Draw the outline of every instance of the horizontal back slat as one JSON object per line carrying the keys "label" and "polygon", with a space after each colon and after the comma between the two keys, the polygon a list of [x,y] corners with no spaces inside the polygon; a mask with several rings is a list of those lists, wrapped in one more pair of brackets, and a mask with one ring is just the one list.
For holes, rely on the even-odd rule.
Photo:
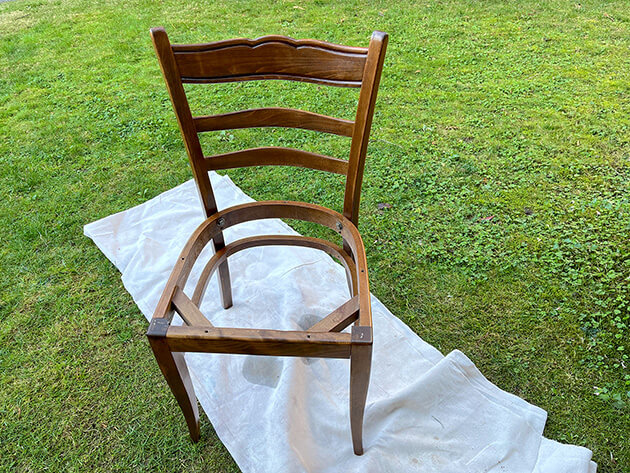
{"label": "horizontal back slat", "polygon": [[331,172],[346,175],[348,168],[348,162],[344,160],[301,150],[291,148],[275,147],[261,147],[243,150],[207,157],[204,160],[208,170],[221,170],[240,167],[246,167],[268,165],[281,165],[302,167]]}
{"label": "horizontal back slat", "polygon": [[265,79],[280,79],[310,82],[348,87],[360,87],[367,55],[367,48],[344,47],[314,40],[294,40],[282,37],[270,36],[252,40],[243,39],[197,45],[171,45],[179,72],[183,82],[191,83],[200,82],[207,83]]}
{"label": "horizontal back slat", "polygon": [[352,136],[354,122],[351,121],[300,110],[280,108],[263,108],[259,109],[253,109],[212,116],[193,117],[197,132],[258,127],[285,127],[311,130],[329,133],[348,137]]}

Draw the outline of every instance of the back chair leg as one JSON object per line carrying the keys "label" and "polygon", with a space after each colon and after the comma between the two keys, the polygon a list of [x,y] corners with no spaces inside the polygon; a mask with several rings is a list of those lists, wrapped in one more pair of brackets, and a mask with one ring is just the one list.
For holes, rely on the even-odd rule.
{"label": "back chair leg", "polygon": [[363,445],[362,441],[364,413],[369,383],[370,375],[372,352],[372,344],[352,345],[350,363],[350,417],[351,429],[354,452],[357,455],[363,455]]}
{"label": "back chair leg", "polygon": [[170,388],[181,408],[188,426],[191,440],[196,443],[200,437],[200,431],[199,414],[196,396],[194,390],[188,369],[184,357],[184,353],[170,351],[166,342],[163,337],[149,337],[150,343],[159,366]]}
{"label": "back chair leg", "polygon": [[225,309],[231,308],[233,304],[230,275],[228,263],[227,260],[219,265],[218,270],[218,279],[221,297],[222,307]]}

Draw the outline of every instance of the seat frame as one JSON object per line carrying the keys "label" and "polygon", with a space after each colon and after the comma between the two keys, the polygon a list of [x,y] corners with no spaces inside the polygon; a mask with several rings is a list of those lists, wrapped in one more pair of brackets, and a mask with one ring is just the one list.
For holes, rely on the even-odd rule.
{"label": "seat frame", "polygon": [[[373,336],[367,263],[362,239],[357,229],[360,193],[369,134],[387,42],[386,33],[374,32],[368,48],[349,47],[313,40],[297,40],[281,36],[266,36],[254,40],[239,39],[192,45],[171,45],[164,28],[152,28],[151,36],[186,147],[206,218],[190,237],[176,262],[150,323],[147,336],[159,366],[182,410],[193,441],[199,441],[200,431],[197,401],[184,357],[185,352],[220,353],[350,359],[350,419],[354,453],[363,454],[362,436],[364,411],[370,376]],[[228,257],[248,247],[290,245],[319,249],[338,259],[346,269],[350,299],[306,331],[290,331],[215,327],[198,309],[212,275],[217,271],[222,305],[226,309],[232,306]],[[295,80],[327,85],[361,88],[355,122],[298,110],[275,108],[254,109],[214,116],[192,117],[182,83],[211,83],[265,79]],[[251,202],[218,211],[207,171],[257,165],[293,165],[347,175],[343,214],[312,203],[282,201]],[[202,154],[198,133],[216,130],[267,126],[300,128],[352,137],[349,161],[290,148],[264,147],[207,157]],[[314,222],[334,230],[343,238],[343,248],[320,238],[288,235],[263,235],[240,239],[226,245],[223,234],[225,229],[243,222],[270,218],[293,219]],[[215,253],[203,269],[192,296],[186,295],[183,290],[197,258],[206,245],[211,245]],[[182,317],[185,326],[170,325],[175,311]],[[341,332],[352,324],[351,333]]]}

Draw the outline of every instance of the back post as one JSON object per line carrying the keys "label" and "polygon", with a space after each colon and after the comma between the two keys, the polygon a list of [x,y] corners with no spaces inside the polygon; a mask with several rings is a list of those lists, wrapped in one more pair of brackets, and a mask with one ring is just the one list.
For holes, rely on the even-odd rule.
{"label": "back post", "polygon": [[364,70],[357,111],[352,138],[344,200],[343,214],[358,227],[360,197],[365,163],[370,132],[376,99],[388,41],[387,33],[376,31],[372,35],[368,50],[367,58]]}
{"label": "back post", "polygon": [[[207,169],[204,163],[204,158],[194,122],[168,36],[163,27],[157,27],[150,30],[154,47],[172,104],[185,145],[203,209],[205,218],[213,215],[218,211]],[[232,306],[231,284],[228,263],[226,261],[219,266],[219,282],[222,304],[225,309]],[[223,233],[219,232],[213,239],[213,245],[215,252],[224,248],[225,244]]]}

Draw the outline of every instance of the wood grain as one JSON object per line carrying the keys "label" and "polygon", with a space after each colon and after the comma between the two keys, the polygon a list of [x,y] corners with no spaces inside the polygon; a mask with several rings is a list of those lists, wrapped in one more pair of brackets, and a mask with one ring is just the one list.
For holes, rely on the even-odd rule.
{"label": "wood grain", "polygon": [[192,442],[198,442],[200,435],[199,415],[197,401],[193,386],[183,353],[178,353],[171,350],[165,337],[153,337],[149,336],[148,338],[157,362],[169,386],[181,409],[189,429],[189,432]]}
{"label": "wood grain", "polygon": [[292,148],[276,147],[260,147],[216,155],[205,158],[205,163],[207,171],[214,170],[221,170],[234,168],[267,165],[278,165],[302,167],[346,175],[348,168],[348,162],[340,159],[318,154]]}
{"label": "wood grain", "polygon": [[368,55],[357,110],[354,129],[350,151],[349,164],[344,201],[344,215],[358,226],[360,195],[367,151],[375,104],[388,41],[388,34],[376,30],[372,36],[368,50]]}
{"label": "wood grain", "polygon": [[348,137],[352,136],[354,123],[353,121],[323,115],[306,111],[273,107],[239,111],[218,115],[193,117],[197,132],[201,132],[258,127],[282,127],[303,129],[334,134]]}
{"label": "wood grain", "polygon": [[173,47],[174,57],[184,83],[210,83],[270,79],[278,79],[310,82],[319,84],[349,87],[360,87],[366,60],[366,51],[358,48],[342,48],[321,41],[301,40],[275,36],[259,38],[255,40],[245,39],[191,46],[179,45]]}
{"label": "wood grain", "polygon": [[359,298],[355,296],[332,312],[318,323],[307,330],[310,332],[338,332],[344,329],[357,320],[360,306],[359,303]]}
{"label": "wood grain", "polygon": [[351,334],[330,332],[324,333],[312,333],[297,331],[284,331],[259,329],[225,328],[214,327],[204,328],[180,326],[171,326],[165,339],[171,351],[244,354],[279,356],[323,357],[328,358],[349,358],[351,351]]}
{"label": "wood grain", "polygon": [[[360,325],[372,326],[370,298],[367,264],[363,243],[357,228],[345,217],[336,211],[314,204],[301,202],[279,201],[263,201],[242,204],[220,211],[203,222],[193,233],[183,249],[164,290],[165,294],[170,293],[173,286],[184,287],[194,264],[197,258],[207,243],[226,228],[248,221],[271,218],[292,219],[314,222],[326,226],[340,234],[350,249],[354,259],[356,284],[357,292],[360,297],[360,308],[359,321]],[[165,317],[170,306],[162,301],[158,306],[161,312],[156,311],[154,316]]]}
{"label": "wood grain", "polygon": [[204,267],[200,275],[191,299],[194,304],[199,305],[207,288],[208,283],[218,266],[229,257],[240,251],[251,248],[263,246],[297,246],[313,248],[323,251],[336,258],[341,262],[345,269],[350,282],[349,287],[351,295],[356,295],[356,268],[354,262],[346,252],[338,246],[326,240],[298,235],[258,235],[260,236],[249,237],[238,240],[229,244],[221,250],[217,251]]}
{"label": "wood grain", "polygon": [[174,293],[172,303],[178,313],[187,325],[192,326],[212,327],[212,325],[201,312],[196,304],[193,303],[180,288],[177,288]]}
{"label": "wood grain", "polygon": [[[297,40],[281,36],[267,36],[256,39],[239,39],[188,45],[171,45],[163,28],[153,28],[150,33],[186,147],[206,219],[193,233],[178,258],[157,306],[147,334],[159,365],[183,411],[193,440],[199,438],[199,420],[195,396],[182,351],[283,356],[350,358],[350,419],[354,453],[363,454],[362,432],[372,353],[372,322],[367,262],[363,243],[357,227],[361,189],[370,131],[388,37],[384,32],[374,32],[368,48],[345,46],[314,40]],[[222,303],[226,309],[233,304],[227,258],[239,251],[263,245],[292,245],[319,249],[339,259],[345,267],[351,298],[305,332],[214,327],[198,308],[212,274],[218,270]],[[273,107],[244,110],[218,115],[192,117],[183,83],[212,83],[264,79],[280,79],[346,87],[360,87],[355,121],[351,121],[300,110]],[[207,171],[261,165],[291,165],[346,175],[343,214],[314,204],[284,201],[253,202],[218,210]],[[197,133],[251,127],[274,127],[297,128],[352,137],[347,160],[289,148],[262,147],[205,157]],[[332,229],[342,236],[343,248],[322,239],[290,235],[267,235],[245,238],[226,245],[223,230],[244,222],[269,218],[294,219],[313,222]],[[212,245],[215,253],[204,267],[191,299],[182,291],[197,259],[206,245]],[[187,326],[169,326],[174,310],[180,314]],[[351,334],[339,332],[354,322]]]}
{"label": "wood grain", "polygon": [[[217,211],[217,205],[207,171],[204,165],[203,154],[190,109],[170,43],[164,28],[152,28],[150,31],[154,47],[166,85],[178,122],[186,148],[205,216],[208,217]],[[221,289],[221,296],[223,307],[228,309],[232,304],[231,284],[228,265],[226,261],[219,269],[219,282]],[[215,236],[212,244],[215,250],[221,249],[225,244],[223,235],[220,231]]]}
{"label": "wood grain", "polygon": [[[350,412],[351,432],[352,436],[354,453],[361,456],[364,452],[362,438],[364,413],[370,377],[372,353],[372,340],[371,327],[363,327],[353,326],[352,333],[353,344],[351,349],[350,368],[349,406]],[[364,339],[367,343],[359,343]]]}

